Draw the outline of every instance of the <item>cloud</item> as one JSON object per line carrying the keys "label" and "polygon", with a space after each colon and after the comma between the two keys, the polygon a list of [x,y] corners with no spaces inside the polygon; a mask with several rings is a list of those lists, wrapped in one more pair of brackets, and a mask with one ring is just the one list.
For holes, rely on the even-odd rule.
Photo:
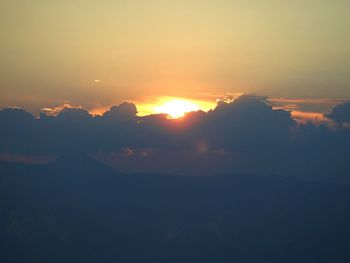
{"label": "cloud", "polygon": [[[127,170],[142,169],[172,173],[197,174],[206,174],[234,172],[245,172],[263,174],[275,174],[343,178],[349,171],[350,130],[341,126],[337,129],[332,129],[322,123],[313,123],[306,120],[316,116],[297,115],[304,120],[298,124],[289,111],[273,108],[265,97],[243,95],[233,100],[220,100],[216,108],[207,112],[200,111],[188,113],[182,119],[168,119],[165,114],[155,114],[142,117],[138,116],[136,106],[130,102],[113,106],[101,116],[93,116],[83,108],[69,107],[62,108],[55,117],[41,114],[39,119],[19,108],[4,109],[0,111],[0,153],[26,156],[30,155],[53,156],[79,152],[93,154],[109,161],[117,163]],[[327,117],[339,122],[347,121],[348,104],[336,107]],[[115,158],[110,158],[112,152]]]}
{"label": "cloud", "polygon": [[350,123],[350,101],[348,101],[334,107],[330,113],[326,115],[329,118],[340,124],[345,123]]}
{"label": "cloud", "polygon": [[5,125],[20,125],[24,123],[28,123],[34,121],[34,116],[30,113],[20,108],[12,107],[14,108],[6,108],[0,111],[0,119],[2,126],[6,128]]}
{"label": "cloud", "polygon": [[341,99],[335,99],[303,98],[267,98],[267,102],[275,108],[278,108],[292,111],[313,112],[323,113],[328,113],[331,109],[337,105],[342,103],[347,100]]}
{"label": "cloud", "polygon": [[326,99],[308,98],[269,98],[268,101],[271,102],[293,103],[296,104],[337,104],[342,103],[346,100],[342,99]]}
{"label": "cloud", "polygon": [[41,112],[46,114],[50,116],[55,116],[59,114],[62,110],[70,108],[83,108],[80,106],[73,106],[67,101],[61,105],[54,107],[45,107],[41,109]]}
{"label": "cloud", "polygon": [[228,148],[244,150],[251,148],[255,150],[267,147],[273,147],[287,142],[290,128],[296,125],[289,112],[282,110],[275,110],[267,104],[264,98],[260,97],[243,95],[238,98],[231,103],[220,102],[217,108],[212,111],[208,112],[207,120],[204,124],[203,130],[207,133],[208,140],[212,140],[214,144],[221,148]]}
{"label": "cloud", "polygon": [[118,121],[122,121],[135,120],[137,116],[137,109],[135,105],[136,104],[130,103],[125,102],[117,106],[112,106],[109,111],[107,111],[103,114],[103,118],[105,119]]}
{"label": "cloud", "polygon": [[306,123],[311,122],[314,124],[318,125],[323,124],[332,126],[332,121],[325,116],[324,114],[316,112],[310,112],[296,111],[292,111],[291,114],[294,120],[295,120],[300,124],[308,124]]}
{"label": "cloud", "polygon": [[67,121],[80,122],[87,120],[92,118],[92,117],[87,110],[80,108],[63,108],[65,109],[61,110],[57,116],[57,120],[63,121]]}
{"label": "cloud", "polygon": [[51,156],[43,155],[45,156],[29,155],[16,155],[3,153],[1,154],[0,152],[0,161],[3,162],[13,162],[17,163],[34,164],[45,164],[51,161],[53,161],[58,157],[56,156]]}

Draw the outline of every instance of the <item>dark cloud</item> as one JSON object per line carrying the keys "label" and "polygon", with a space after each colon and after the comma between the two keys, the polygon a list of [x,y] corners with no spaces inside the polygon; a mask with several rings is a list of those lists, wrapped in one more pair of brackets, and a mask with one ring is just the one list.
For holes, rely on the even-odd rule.
{"label": "dark cloud", "polygon": [[[141,117],[137,116],[137,109],[134,104],[124,103],[112,107],[101,116],[92,116],[83,108],[65,108],[55,117],[42,114],[37,118],[22,109],[4,109],[0,111],[0,123],[2,128],[0,132],[0,153],[10,154],[45,155],[59,155],[80,152],[96,154],[103,160],[127,163],[132,168],[148,167],[147,169],[155,171],[162,166],[162,172],[176,173],[209,174],[236,171],[263,174],[271,174],[320,176],[346,179],[346,175],[349,169],[350,130],[342,126],[336,129],[310,123],[299,125],[294,121],[288,111],[273,108],[266,102],[266,98],[254,96],[242,96],[232,102],[220,101],[215,109],[206,113],[202,111],[188,113],[182,119],[170,119],[164,114],[158,114]],[[338,122],[348,122],[349,102],[333,108],[335,109],[327,116]],[[119,159],[107,158],[113,153]],[[129,154],[125,155],[125,148]]]}
{"label": "dark cloud", "polygon": [[0,111],[0,120],[3,128],[6,125],[20,125],[25,123],[29,123],[34,120],[34,116],[30,113],[22,109],[18,108],[6,108]]}
{"label": "dark cloud", "polygon": [[57,120],[63,121],[82,122],[89,120],[92,117],[87,110],[80,108],[64,108],[57,116]]}
{"label": "dark cloud", "polygon": [[247,150],[252,148],[255,150],[268,147],[275,147],[288,142],[288,137],[290,128],[296,125],[289,112],[282,110],[274,110],[267,104],[263,98],[252,96],[242,96],[231,103],[225,103],[221,102],[215,110],[209,112],[205,123],[203,129],[207,134],[208,140],[212,141],[215,146],[234,149]]}
{"label": "dark cloud", "polygon": [[0,148],[1,152],[24,152],[25,149],[32,148],[32,140],[33,136],[37,133],[37,123],[33,115],[29,113],[22,109],[16,108],[7,108],[0,111]]}
{"label": "dark cloud", "polygon": [[326,116],[331,119],[338,123],[350,123],[350,101],[346,102],[345,102],[334,107],[331,112],[327,115]]}
{"label": "dark cloud", "polygon": [[137,110],[136,106],[132,103],[129,103],[125,102],[117,106],[112,106],[109,111],[106,111],[102,116],[106,119],[118,121],[134,121],[137,117]]}

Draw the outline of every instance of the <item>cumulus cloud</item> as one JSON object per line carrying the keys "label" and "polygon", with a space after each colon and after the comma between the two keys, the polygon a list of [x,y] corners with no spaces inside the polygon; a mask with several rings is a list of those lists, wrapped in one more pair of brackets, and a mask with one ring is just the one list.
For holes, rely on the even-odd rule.
{"label": "cumulus cloud", "polygon": [[[200,111],[188,113],[182,119],[168,119],[165,114],[158,114],[141,117],[137,116],[137,107],[131,103],[123,103],[112,107],[101,116],[93,116],[83,108],[65,107],[55,116],[40,115],[40,119],[21,109],[4,109],[0,111],[0,121],[2,129],[0,131],[0,153],[29,155],[31,154],[53,156],[76,152],[88,153],[100,156],[110,156],[113,152],[117,158],[106,158],[128,168],[147,167],[153,171],[158,167],[173,172],[205,174],[209,173],[246,172],[264,174],[313,175],[329,174],[334,177],[346,174],[349,170],[350,130],[341,127],[335,130],[321,124],[316,125],[307,121],[297,124],[289,111],[272,107],[264,97],[243,95],[233,100],[221,100],[215,109],[206,112]],[[338,122],[347,121],[349,103],[337,107],[327,116]]]}
{"label": "cumulus cloud", "polygon": [[113,106],[107,111],[103,114],[104,119],[119,121],[127,121],[129,120],[134,121],[137,116],[137,109],[135,105],[136,104],[130,103],[125,102],[117,106]]}
{"label": "cumulus cloud", "polygon": [[244,95],[239,97],[231,103],[227,103],[223,102],[219,103],[217,108],[212,111],[208,112],[206,121],[203,125],[203,130],[207,135],[208,139],[213,141],[213,144],[225,148],[240,149],[245,150],[252,147],[256,150],[261,147],[273,147],[279,145],[288,141],[288,137],[289,129],[296,125],[289,112],[282,110],[275,110],[265,102],[265,98],[253,96],[248,96]]}
{"label": "cumulus cloud", "polygon": [[61,110],[57,116],[57,120],[66,121],[73,121],[80,122],[91,118],[91,116],[87,110],[80,108],[63,108],[65,109]]}

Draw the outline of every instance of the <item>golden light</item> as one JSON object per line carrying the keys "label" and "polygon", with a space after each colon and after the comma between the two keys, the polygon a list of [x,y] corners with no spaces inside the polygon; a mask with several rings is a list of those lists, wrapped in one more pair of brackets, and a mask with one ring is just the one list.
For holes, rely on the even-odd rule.
{"label": "golden light", "polygon": [[164,113],[169,115],[169,118],[179,118],[183,116],[188,112],[201,110],[206,112],[216,107],[216,101],[195,99],[179,97],[163,96],[158,97],[152,97],[144,98],[140,101],[133,101],[137,106],[139,116],[147,116],[147,115]]}
{"label": "golden light", "polygon": [[167,102],[166,102],[162,105],[155,107],[155,111],[158,113],[163,113],[168,114],[170,118],[178,118],[183,117],[186,113],[200,110],[199,106],[193,102],[186,100],[178,99],[174,99]]}

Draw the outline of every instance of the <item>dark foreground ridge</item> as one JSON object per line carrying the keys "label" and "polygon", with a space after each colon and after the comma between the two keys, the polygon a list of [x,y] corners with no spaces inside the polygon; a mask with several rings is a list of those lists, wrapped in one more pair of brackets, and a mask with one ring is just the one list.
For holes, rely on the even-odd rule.
{"label": "dark foreground ridge", "polygon": [[237,175],[208,177],[196,177],[125,174],[119,173],[87,157],[69,156],[45,165],[28,165],[9,163],[0,163],[0,262],[137,262],[211,262],[215,263],[228,262],[350,262],[350,192],[348,187],[330,183],[310,182],[276,176],[266,177]]}

